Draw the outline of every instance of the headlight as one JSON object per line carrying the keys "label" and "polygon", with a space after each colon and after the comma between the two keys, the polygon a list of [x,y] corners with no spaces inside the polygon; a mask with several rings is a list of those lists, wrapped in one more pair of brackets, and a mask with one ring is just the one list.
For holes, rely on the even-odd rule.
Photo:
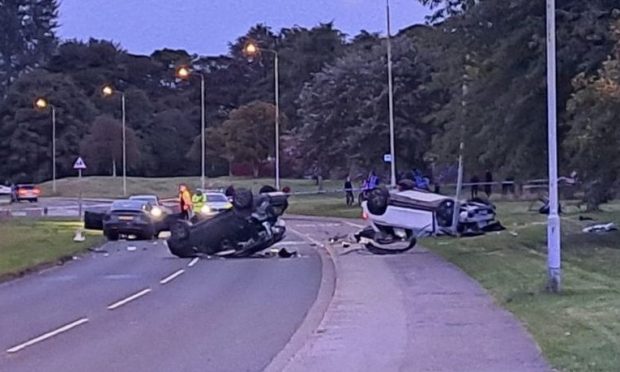
{"label": "headlight", "polygon": [[230,209],[234,207],[233,206],[230,202],[226,204],[225,207],[226,209]]}
{"label": "headlight", "polygon": [[211,213],[211,208],[208,206],[206,205],[202,207],[200,211],[203,214],[207,214]]}
{"label": "headlight", "polygon": [[161,217],[161,216],[163,213],[161,209],[162,208],[157,207],[153,207],[151,211],[151,215],[155,217]]}

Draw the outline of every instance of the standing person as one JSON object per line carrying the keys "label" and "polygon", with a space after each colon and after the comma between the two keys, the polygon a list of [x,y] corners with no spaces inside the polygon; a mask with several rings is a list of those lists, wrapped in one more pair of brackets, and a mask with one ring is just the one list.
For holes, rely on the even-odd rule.
{"label": "standing person", "polygon": [[477,175],[473,175],[470,180],[471,186],[471,198],[473,199],[478,197],[479,186],[478,184],[480,181],[479,177]]}
{"label": "standing person", "polygon": [[485,193],[486,193],[488,198],[490,198],[492,191],[492,187],[491,183],[493,182],[493,177],[491,172],[489,170],[486,171],[485,180],[486,184],[485,185]]}
{"label": "standing person", "polygon": [[192,213],[192,198],[190,192],[185,184],[181,184],[179,187],[179,202],[181,211],[181,215],[183,219],[190,220]]}
{"label": "standing person", "polygon": [[226,188],[225,193],[230,202],[234,198],[235,190],[233,185],[230,185]]}
{"label": "standing person", "polygon": [[195,194],[192,197],[192,206],[194,211],[200,212],[206,203],[207,202],[206,195],[202,193],[202,191],[201,190],[197,190]]}
{"label": "standing person", "polygon": [[344,188],[346,193],[346,202],[347,206],[351,206],[354,202],[354,198],[352,182],[351,181],[350,176],[347,176],[344,184]]}

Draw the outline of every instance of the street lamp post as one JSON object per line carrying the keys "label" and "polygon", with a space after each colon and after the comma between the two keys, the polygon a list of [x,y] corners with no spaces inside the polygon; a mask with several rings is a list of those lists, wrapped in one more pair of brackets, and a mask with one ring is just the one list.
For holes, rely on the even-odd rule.
{"label": "street lamp post", "polygon": [[[126,165],[127,161],[126,160],[126,102],[125,93],[121,91],[117,91],[121,96],[122,127],[122,145],[123,179],[123,195],[126,196],[127,194],[126,169],[127,171]],[[102,88],[102,92],[104,96],[108,97],[113,95],[116,91],[109,85],[107,85]]]}
{"label": "street lamp post", "polygon": [[555,0],[547,0],[547,54],[548,128],[549,188],[549,209],[547,234],[548,254],[548,283],[547,288],[552,292],[559,292],[561,280],[561,239],[560,230],[561,226],[558,211],[558,176],[557,145],[557,112],[556,89],[556,45],[555,4]]}
{"label": "street lamp post", "polygon": [[[206,141],[205,134],[206,136],[205,101],[205,75],[201,72],[197,72],[201,79],[201,185],[202,189],[205,189],[205,177],[206,155]],[[186,80],[190,77],[193,72],[187,67],[182,66],[176,69],[176,76],[181,79]]]}
{"label": "street lamp post", "polygon": [[276,189],[280,190],[280,168],[279,145],[280,114],[279,101],[279,55],[277,51],[273,49],[269,49],[259,48],[255,43],[248,43],[244,50],[247,55],[252,56],[257,54],[262,51],[270,52],[274,54],[274,63],[275,107],[275,179],[275,185]]}
{"label": "street lamp post", "polygon": [[390,146],[391,162],[391,186],[396,187],[396,167],[395,150],[394,127],[394,114],[393,91],[392,61],[391,36],[391,31],[390,8],[389,0],[386,0],[387,28],[387,53],[388,75],[389,113]]}
{"label": "street lamp post", "polygon": [[51,113],[52,131],[52,184],[53,192],[55,193],[57,189],[56,186],[56,111],[55,106],[50,104],[45,98],[40,97],[36,99],[35,103],[35,107],[40,110],[43,110],[50,106]]}

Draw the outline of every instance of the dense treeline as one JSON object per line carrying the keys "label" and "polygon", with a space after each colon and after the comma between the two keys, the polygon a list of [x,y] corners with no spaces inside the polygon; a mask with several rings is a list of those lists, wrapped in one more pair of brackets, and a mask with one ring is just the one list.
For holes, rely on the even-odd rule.
{"label": "dense treeline", "polygon": [[[0,43],[0,176],[39,181],[51,176],[51,130],[49,112],[34,111],[32,103],[36,96],[45,96],[57,111],[59,175],[71,174],[71,162],[79,152],[87,158],[91,173],[110,174],[121,164],[120,96],[102,97],[100,89],[106,83],[125,93],[127,102],[128,160],[129,174],[152,176],[197,174],[200,166],[200,78],[197,73],[187,82],[174,77],[175,66],[186,65],[205,75],[208,174],[226,174],[231,163],[247,162],[257,173],[273,155],[274,56],[266,51],[249,60],[242,52],[248,40],[279,52],[283,174],[293,176],[312,171],[330,175],[385,169],[383,154],[389,151],[386,42],[379,35],[367,32],[347,36],[329,23],[310,28],[293,27],[276,31],[259,24],[230,44],[227,56],[196,56],[181,50],[159,50],[148,56],[132,55],[117,45],[101,40],[59,42],[55,37],[57,1],[8,0],[0,10],[3,38]],[[420,0],[436,10],[428,25],[406,28],[393,38],[393,54],[396,142],[398,169],[404,171],[413,167],[440,172],[454,163],[464,129],[466,174],[479,174],[490,168],[499,176],[546,177],[546,128],[545,1]],[[560,122],[561,174],[575,170],[604,189],[616,183],[620,171],[617,124],[620,114],[620,7],[615,0],[558,0],[558,106]]]}

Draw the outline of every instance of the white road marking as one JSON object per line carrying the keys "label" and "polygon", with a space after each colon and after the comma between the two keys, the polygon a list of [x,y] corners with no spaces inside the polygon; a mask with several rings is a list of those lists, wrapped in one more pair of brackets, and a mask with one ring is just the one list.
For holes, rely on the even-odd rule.
{"label": "white road marking", "polygon": [[199,257],[196,257],[190,261],[188,265],[188,267],[192,267],[199,261]]}
{"label": "white road marking", "polygon": [[165,278],[160,281],[161,285],[166,284],[171,281],[177,277],[181,275],[186,271],[182,269],[179,270]]}
{"label": "white road marking", "polygon": [[5,351],[8,353],[15,353],[25,348],[35,344],[53,337],[61,333],[69,331],[69,330],[87,322],[88,322],[88,318],[82,318],[63,326],[55,330],[42,335],[28,341],[19,345],[13,347]]}
{"label": "white road marking", "polygon": [[298,235],[302,237],[305,237],[309,241],[314,244],[321,247],[324,247],[324,244],[323,244],[318,241],[314,239],[308,234],[304,234],[297,230],[289,227],[289,230]]}
{"label": "white road marking", "polygon": [[151,292],[151,288],[147,288],[143,290],[128,297],[108,306],[108,310],[113,310],[130,302]]}
{"label": "white road marking", "polygon": [[362,228],[362,229],[366,227],[367,226],[362,225],[347,221],[342,221],[346,224],[352,227],[361,228]]}
{"label": "white road marking", "polygon": [[339,223],[302,223],[300,224],[294,224],[298,227],[305,227],[303,228],[312,227],[338,227],[342,225]]}

